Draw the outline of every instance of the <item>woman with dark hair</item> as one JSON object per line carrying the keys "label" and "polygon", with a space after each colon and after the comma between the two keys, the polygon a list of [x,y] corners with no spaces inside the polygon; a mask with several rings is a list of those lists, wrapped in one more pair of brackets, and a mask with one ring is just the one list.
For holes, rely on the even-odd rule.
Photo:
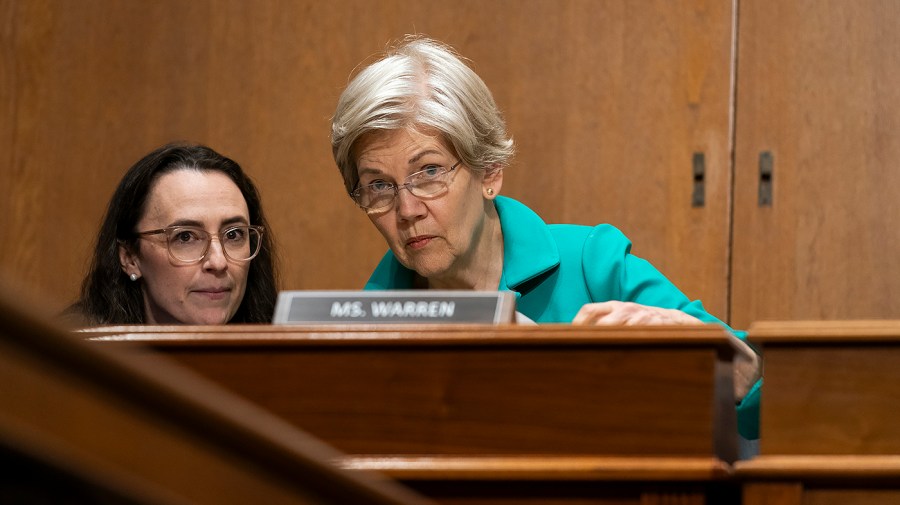
{"label": "woman with dark hair", "polygon": [[262,323],[271,322],[277,291],[274,245],[255,186],[237,163],[203,145],[173,143],[161,147],[146,155],[127,171],[111,199],[99,233],[90,269],[83,282],[80,300],[67,310],[69,316],[78,316],[86,325],[127,324],[189,324]]}

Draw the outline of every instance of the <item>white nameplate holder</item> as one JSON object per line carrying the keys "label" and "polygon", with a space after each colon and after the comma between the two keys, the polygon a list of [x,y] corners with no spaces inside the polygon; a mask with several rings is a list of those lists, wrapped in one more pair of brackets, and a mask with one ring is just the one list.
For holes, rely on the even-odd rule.
{"label": "white nameplate holder", "polygon": [[279,293],[272,324],[402,324],[487,323],[497,324],[510,323],[515,320],[515,296],[513,292],[483,291],[399,290],[384,291],[283,291]]}

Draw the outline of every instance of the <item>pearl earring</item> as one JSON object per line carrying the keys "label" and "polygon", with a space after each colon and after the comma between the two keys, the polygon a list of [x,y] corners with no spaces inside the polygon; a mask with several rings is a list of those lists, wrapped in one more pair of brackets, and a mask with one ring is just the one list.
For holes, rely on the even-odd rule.
{"label": "pearl earring", "polygon": [[134,273],[131,273],[129,277],[132,282],[137,281],[138,277],[138,275]]}

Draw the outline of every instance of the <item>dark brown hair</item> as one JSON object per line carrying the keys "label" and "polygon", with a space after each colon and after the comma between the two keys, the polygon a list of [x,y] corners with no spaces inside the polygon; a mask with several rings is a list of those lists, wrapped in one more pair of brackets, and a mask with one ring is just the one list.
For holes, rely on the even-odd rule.
{"label": "dark brown hair", "polygon": [[155,180],[163,174],[180,169],[188,169],[219,172],[228,176],[240,190],[248,206],[250,224],[265,226],[259,254],[250,263],[245,294],[237,311],[230,322],[251,323],[266,323],[271,321],[277,296],[276,261],[273,236],[264,216],[258,191],[251,180],[237,163],[206,146],[186,143],[171,143],[155,149],[129,168],[112,196],[99,232],[89,272],[83,281],[80,300],[67,310],[67,317],[80,316],[88,325],[119,324],[142,324],[145,320],[143,295],[139,283],[131,282],[121,268],[118,251],[120,242],[133,247],[136,241],[135,226],[144,214],[147,199]]}

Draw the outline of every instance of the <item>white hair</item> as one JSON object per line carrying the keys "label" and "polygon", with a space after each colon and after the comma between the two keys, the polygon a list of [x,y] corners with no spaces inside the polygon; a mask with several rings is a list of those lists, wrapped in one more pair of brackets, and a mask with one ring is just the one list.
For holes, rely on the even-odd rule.
{"label": "white hair", "polygon": [[342,93],[332,120],[331,140],[334,159],[341,173],[348,192],[355,190],[359,180],[353,149],[360,137],[370,132],[426,128],[441,132],[465,165],[472,169],[492,171],[506,167],[514,152],[513,140],[507,135],[505,122],[488,88],[478,75],[468,67],[451,47],[431,39],[409,36],[403,43],[357,74]]}

